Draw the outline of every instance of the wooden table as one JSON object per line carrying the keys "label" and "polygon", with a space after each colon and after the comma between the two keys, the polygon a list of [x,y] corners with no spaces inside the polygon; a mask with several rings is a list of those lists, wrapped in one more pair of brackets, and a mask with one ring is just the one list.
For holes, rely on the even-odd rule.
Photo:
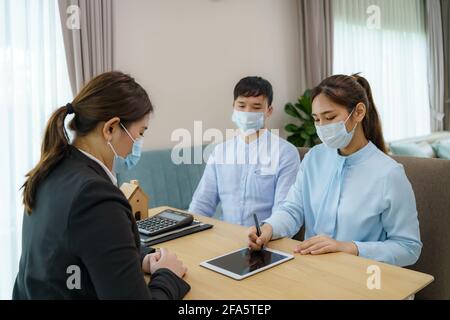
{"label": "wooden table", "polygon": [[[192,287],[191,291],[186,295],[185,299],[247,299],[251,300],[260,299],[405,299],[419,291],[432,282],[434,278],[430,275],[343,253],[337,253],[314,256],[296,254],[294,259],[240,281],[235,280],[200,266],[200,262],[247,246],[246,228],[238,225],[229,224],[218,220],[201,216],[195,216],[201,221],[215,226],[211,229],[159,244],[154,247],[164,247],[177,254],[188,268],[185,279]],[[292,253],[294,247],[300,241],[285,238],[268,243],[268,247],[282,251]],[[367,272],[368,267],[374,265],[380,268],[381,288],[370,290],[367,285],[367,280],[372,275]],[[161,207],[149,209],[149,216],[156,214],[170,207]]]}

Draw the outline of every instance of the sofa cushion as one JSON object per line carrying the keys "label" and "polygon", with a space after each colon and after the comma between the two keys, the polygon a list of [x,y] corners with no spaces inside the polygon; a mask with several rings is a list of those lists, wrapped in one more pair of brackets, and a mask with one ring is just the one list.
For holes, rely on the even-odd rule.
{"label": "sofa cushion", "polygon": [[394,143],[390,144],[390,150],[393,155],[404,156],[408,156],[428,158],[432,158],[437,157],[435,153],[432,146],[427,142],[423,141],[418,143]]}
{"label": "sofa cushion", "polygon": [[[409,268],[418,271],[430,274],[435,277],[435,281],[421,291],[416,296],[417,299],[450,299],[450,160],[392,156],[393,158],[404,166],[406,174],[413,188],[415,194],[420,226],[421,240],[423,243],[423,247],[421,255],[417,263]],[[309,149],[305,148],[300,148],[300,154],[302,159]],[[301,230],[294,238],[301,240],[304,232]]]}
{"label": "sofa cushion", "polygon": [[[119,186],[124,182],[135,179],[139,181],[140,185],[149,196],[149,208],[167,205],[184,210],[188,209],[193,194],[203,174],[205,166],[204,160],[201,164],[176,164],[171,160],[172,149],[166,149],[164,150],[155,150],[143,152],[140,160],[136,167],[125,173],[118,175],[118,180]],[[189,152],[193,161],[195,152],[203,152],[205,146],[194,147],[176,150],[177,153]]]}
{"label": "sofa cushion", "polygon": [[437,156],[437,157],[450,160],[450,139],[446,140],[445,140],[437,142],[433,144],[433,149],[434,149]]}
{"label": "sofa cushion", "polygon": [[417,136],[400,140],[390,141],[390,143],[398,144],[399,143],[415,143],[426,142],[430,144],[432,144],[441,140],[443,140],[450,139],[450,131],[437,131],[439,132],[435,132],[422,136]]}

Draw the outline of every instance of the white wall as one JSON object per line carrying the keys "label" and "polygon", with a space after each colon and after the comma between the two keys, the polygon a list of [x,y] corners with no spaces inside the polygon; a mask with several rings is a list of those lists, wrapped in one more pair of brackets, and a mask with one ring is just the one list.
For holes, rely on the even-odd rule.
{"label": "white wall", "polygon": [[289,119],[283,110],[285,102],[296,100],[303,91],[300,75],[297,0],[114,0],[114,68],[131,74],[149,93],[156,110],[150,124],[150,130],[146,135],[145,148],[166,148],[177,144],[170,141],[172,130],[184,127],[192,132],[194,120],[203,120],[204,130],[208,128],[234,128],[231,119],[233,98],[232,91],[237,81],[246,75],[257,75],[267,78],[274,86],[274,113],[269,123],[269,127],[282,129]]}

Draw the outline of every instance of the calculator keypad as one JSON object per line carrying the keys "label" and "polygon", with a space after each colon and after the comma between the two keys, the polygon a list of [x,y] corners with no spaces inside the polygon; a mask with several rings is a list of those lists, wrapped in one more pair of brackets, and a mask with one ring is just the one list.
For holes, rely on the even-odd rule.
{"label": "calculator keypad", "polygon": [[156,233],[160,233],[160,231],[173,229],[172,228],[178,223],[176,221],[169,219],[161,217],[153,217],[148,219],[142,220],[137,222],[138,227],[140,232],[150,235]]}

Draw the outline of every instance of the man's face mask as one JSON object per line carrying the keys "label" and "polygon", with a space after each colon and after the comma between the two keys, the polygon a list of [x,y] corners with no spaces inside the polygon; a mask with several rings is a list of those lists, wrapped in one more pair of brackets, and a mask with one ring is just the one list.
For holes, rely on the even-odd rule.
{"label": "man's face mask", "polygon": [[233,109],[232,120],[235,124],[241,131],[245,135],[250,135],[256,132],[264,127],[264,112],[246,112],[234,110]]}
{"label": "man's face mask", "polygon": [[122,173],[136,166],[140,159],[141,153],[142,153],[143,139],[141,138],[135,140],[124,126],[120,123],[121,127],[122,127],[133,142],[132,152],[126,156],[126,158],[119,156],[110,142],[108,144],[111,148],[114,154],[113,165],[113,171],[116,173]]}

